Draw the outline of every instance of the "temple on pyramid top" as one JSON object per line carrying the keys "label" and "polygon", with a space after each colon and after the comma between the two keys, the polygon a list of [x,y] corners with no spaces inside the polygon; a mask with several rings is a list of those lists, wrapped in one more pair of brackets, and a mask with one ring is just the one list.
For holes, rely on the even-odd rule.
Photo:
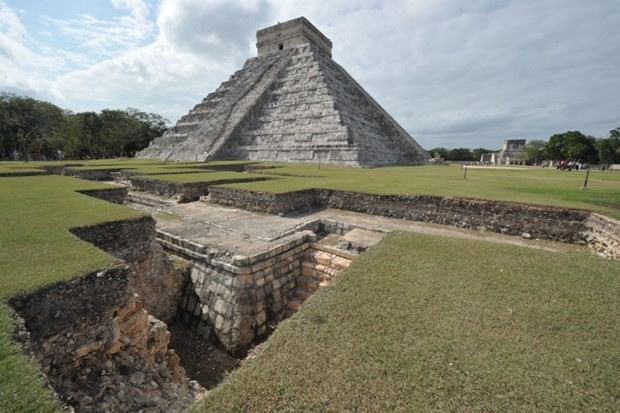
{"label": "temple on pyramid top", "polygon": [[332,42],[311,23],[304,17],[300,17],[283,23],[277,24],[257,31],[257,48],[258,56],[271,52],[298,47],[299,46],[308,43],[312,44],[329,55],[331,58]]}
{"label": "temple on pyramid top", "polygon": [[257,31],[257,56],[247,60],[242,68],[236,72],[215,91],[209,94],[162,136],[153,140],[148,147],[138,153],[137,157],[185,161],[244,160],[319,163],[360,167],[395,164],[421,164],[429,161],[430,156],[331,56],[332,42],[304,17],[295,18]]}

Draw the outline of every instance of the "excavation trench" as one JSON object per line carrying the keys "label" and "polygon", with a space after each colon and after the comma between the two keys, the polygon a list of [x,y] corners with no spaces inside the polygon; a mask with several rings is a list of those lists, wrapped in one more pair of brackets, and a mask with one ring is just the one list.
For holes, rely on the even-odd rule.
{"label": "excavation trench", "polygon": [[[291,315],[318,289],[325,286],[359,254],[378,242],[387,231],[402,230],[454,237],[474,238],[548,250],[583,249],[577,245],[462,229],[340,210],[327,209],[296,215],[268,215],[201,202],[178,204],[145,194],[130,194],[127,199],[133,208],[148,211],[151,215],[135,220],[109,223],[71,230],[73,234],[122,260],[126,264],[44,287],[33,293],[13,297],[9,302],[17,314],[19,337],[63,402],[82,412],[127,411],[162,412],[182,411],[207,389],[215,387],[251,348],[270,334],[278,323]],[[591,214],[589,224],[591,228],[589,243],[601,242],[606,251],[617,251],[617,223]],[[87,194],[119,203],[127,192],[123,188]],[[364,201],[376,208],[378,202]],[[383,215],[394,216],[393,210]]]}
{"label": "excavation trench", "polygon": [[[325,285],[336,273],[328,264],[338,262],[335,255],[322,251],[316,235],[308,229],[297,230],[274,241],[261,253],[246,257],[234,255],[221,246],[217,248],[202,246],[158,230],[152,216],[73,229],[73,234],[122,260],[124,264],[46,286],[32,293],[18,295],[9,300],[19,327],[16,335],[37,363],[61,401],[80,412],[123,412],[127,411],[166,412],[182,411],[208,389],[215,387],[227,373],[238,366],[239,360],[253,345],[267,336],[279,321],[290,315],[321,285]],[[317,221],[315,230],[325,229]],[[106,198],[99,193],[90,195]]]}

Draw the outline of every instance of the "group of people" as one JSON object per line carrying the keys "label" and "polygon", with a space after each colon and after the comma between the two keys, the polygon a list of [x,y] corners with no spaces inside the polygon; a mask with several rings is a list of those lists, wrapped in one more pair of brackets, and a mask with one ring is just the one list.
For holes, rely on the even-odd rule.
{"label": "group of people", "polygon": [[559,162],[558,163],[556,167],[557,170],[567,170],[569,171],[583,169],[587,169],[591,166],[587,163],[583,163],[576,161],[568,161],[564,160]]}

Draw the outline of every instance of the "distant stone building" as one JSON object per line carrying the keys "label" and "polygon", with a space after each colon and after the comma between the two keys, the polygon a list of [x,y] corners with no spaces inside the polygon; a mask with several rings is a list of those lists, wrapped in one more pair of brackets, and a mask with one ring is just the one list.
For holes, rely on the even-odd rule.
{"label": "distant stone building", "polygon": [[497,159],[498,165],[524,165],[526,160],[525,151],[526,139],[517,139],[513,140],[505,140],[502,149],[499,153]]}
{"label": "distant stone building", "polygon": [[306,19],[302,17],[257,31],[257,57],[248,59],[241,70],[235,73],[214,92],[210,94],[162,136],[152,141],[149,147],[138,153],[136,157],[149,157],[167,160],[200,161],[231,159],[318,163],[324,163],[353,166],[368,166],[390,164],[417,164],[429,162],[430,156],[348,73],[331,58],[332,42]]}
{"label": "distant stone building", "polygon": [[496,159],[496,154],[498,153],[489,153],[481,155],[480,163],[484,165],[495,165],[497,164]]}
{"label": "distant stone building", "polygon": [[526,141],[525,139],[516,139],[514,140],[505,140],[501,151],[493,153],[483,154],[480,160],[481,164],[500,165],[525,165],[526,159],[525,149]]}

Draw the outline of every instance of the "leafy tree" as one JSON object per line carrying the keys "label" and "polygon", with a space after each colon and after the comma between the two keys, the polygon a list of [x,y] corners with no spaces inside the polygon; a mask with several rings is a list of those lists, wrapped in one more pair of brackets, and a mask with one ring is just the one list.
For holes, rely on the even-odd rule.
{"label": "leafy tree", "polygon": [[93,158],[117,156],[131,156],[148,145],[151,140],[163,134],[167,128],[169,121],[156,113],[146,113],[134,108],[123,110],[104,109],[100,113],[92,112],[73,113],[62,109],[50,103],[10,93],[0,92],[0,159],[9,158],[14,151],[20,152],[22,159],[56,157],[59,150],[64,152],[68,158]]}
{"label": "leafy tree", "polygon": [[493,150],[482,148],[476,148],[471,151],[473,160],[478,161],[481,159],[482,155],[494,152],[496,152],[497,151]]}
{"label": "leafy tree", "polygon": [[608,165],[612,163],[620,163],[620,127],[610,131],[608,138],[604,139],[598,139],[595,145],[598,153],[599,161],[603,164]]}
{"label": "leafy tree", "polygon": [[530,161],[535,164],[542,160],[544,156],[545,150],[546,142],[539,140],[530,140],[525,146],[525,153],[528,161]]}
{"label": "leafy tree", "polygon": [[595,138],[585,135],[578,131],[569,131],[564,133],[551,136],[545,147],[545,154],[549,159],[560,160],[573,160],[586,162],[592,162],[596,160],[597,154],[595,147]]}
{"label": "leafy tree", "polygon": [[456,149],[451,149],[448,153],[447,157],[445,158],[446,160],[461,161],[471,161],[475,160],[470,150],[466,148],[454,148]]}
{"label": "leafy tree", "polygon": [[434,148],[428,151],[431,156],[435,157],[439,156],[440,157],[446,159],[448,155],[448,151],[446,148],[440,147],[436,147],[438,148]]}

